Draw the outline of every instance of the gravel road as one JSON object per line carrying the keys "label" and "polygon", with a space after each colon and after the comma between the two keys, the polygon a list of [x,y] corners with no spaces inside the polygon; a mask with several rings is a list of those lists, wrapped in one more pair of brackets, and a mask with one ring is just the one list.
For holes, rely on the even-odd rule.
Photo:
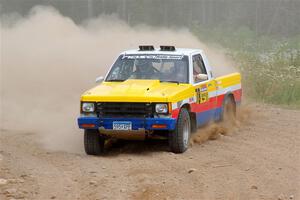
{"label": "gravel road", "polygon": [[[195,143],[185,154],[174,154],[168,151],[167,145],[164,141],[130,142],[112,144],[105,155],[100,157],[88,156],[83,153],[73,153],[49,151],[43,148],[36,140],[36,133],[1,129],[0,142],[0,199],[61,199],[65,200],[84,199],[218,199],[300,199],[300,193],[300,134],[300,111],[291,110],[265,105],[254,104],[247,108],[251,110],[251,114],[246,116],[247,120],[228,132],[226,136],[222,136],[215,140],[209,140],[201,144]],[[200,129],[198,134],[202,134]]]}

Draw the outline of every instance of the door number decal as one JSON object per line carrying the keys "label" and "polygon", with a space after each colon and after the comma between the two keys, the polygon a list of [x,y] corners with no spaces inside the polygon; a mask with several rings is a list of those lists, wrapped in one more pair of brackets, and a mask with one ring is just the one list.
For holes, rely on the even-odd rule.
{"label": "door number decal", "polygon": [[209,100],[208,96],[208,92],[207,85],[205,84],[203,85],[201,85],[201,87],[196,89],[197,102],[198,104],[207,102]]}

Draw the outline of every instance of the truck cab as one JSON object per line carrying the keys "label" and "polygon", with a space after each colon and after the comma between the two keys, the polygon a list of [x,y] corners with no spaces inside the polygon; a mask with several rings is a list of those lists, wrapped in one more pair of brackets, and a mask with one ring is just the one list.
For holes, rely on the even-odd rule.
{"label": "truck cab", "polygon": [[130,139],[165,138],[169,140],[170,151],[177,153],[183,153],[188,148],[191,135],[198,128],[211,121],[219,121],[223,119],[225,112],[235,113],[236,106],[240,104],[242,92],[241,87],[241,77],[239,73],[235,73],[215,78],[208,61],[203,51],[199,49],[182,49],[171,46],[161,46],[157,48],[150,46],[139,46],[139,49],[125,51],[120,54],[100,84],[84,93],[81,97],[81,108],[78,120],[79,128],[84,129],[84,138],[85,150],[87,154],[97,155],[103,153],[105,141],[111,138]]}

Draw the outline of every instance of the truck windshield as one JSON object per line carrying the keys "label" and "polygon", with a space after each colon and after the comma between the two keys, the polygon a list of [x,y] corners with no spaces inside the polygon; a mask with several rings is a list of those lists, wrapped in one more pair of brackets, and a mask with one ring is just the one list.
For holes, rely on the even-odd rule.
{"label": "truck windshield", "polygon": [[150,79],[159,80],[163,82],[188,83],[188,57],[181,55],[151,54],[134,54],[126,55],[128,54],[119,56],[119,57],[112,67],[105,81],[124,81],[128,79]]}

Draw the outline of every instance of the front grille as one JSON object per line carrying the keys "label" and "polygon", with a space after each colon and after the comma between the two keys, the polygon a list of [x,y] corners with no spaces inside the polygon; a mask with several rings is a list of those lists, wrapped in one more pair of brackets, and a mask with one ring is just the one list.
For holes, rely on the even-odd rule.
{"label": "front grille", "polygon": [[153,104],[147,103],[132,103],[128,102],[124,103],[106,102],[98,102],[96,107],[98,115],[101,117],[139,117],[137,118],[144,117],[149,117],[153,116],[153,108],[154,110]]}

